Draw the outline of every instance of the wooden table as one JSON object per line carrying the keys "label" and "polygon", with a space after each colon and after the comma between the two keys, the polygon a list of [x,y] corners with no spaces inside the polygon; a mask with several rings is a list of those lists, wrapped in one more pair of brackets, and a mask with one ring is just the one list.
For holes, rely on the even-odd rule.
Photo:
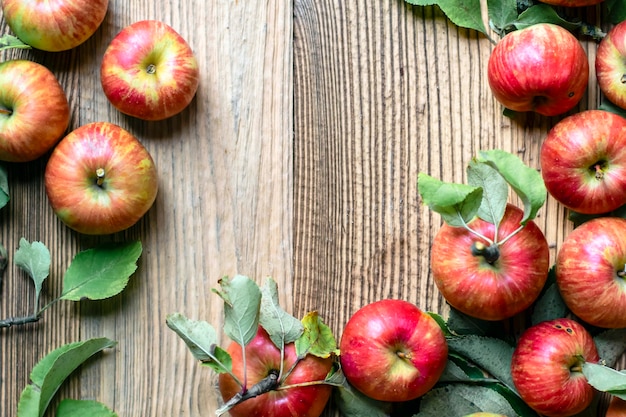
{"label": "wooden table", "polygon": [[[145,247],[137,270],[125,292],[107,301],[58,302],[38,323],[0,331],[0,416],[14,416],[19,395],[29,380],[29,371],[42,356],[62,344],[104,335],[118,342],[116,348],[94,358],[69,379],[56,398],[97,399],[114,409],[120,416],[210,416],[216,408],[215,376],[195,361],[180,338],[165,325],[165,316],[176,311],[221,327],[222,302],[211,290],[223,275],[245,274],[260,281],[270,275],[278,282],[283,307],[298,317],[316,309],[337,335],[353,311],[371,301],[391,297],[407,299],[426,309],[446,313],[446,306],[434,286],[429,270],[429,245],[442,220],[420,204],[416,183],[419,171],[447,180],[464,181],[464,167],[479,149],[499,148],[516,153],[527,163],[537,168],[540,142],[555,119],[528,114],[514,121],[501,115],[502,108],[492,97],[486,79],[486,64],[492,45],[485,36],[453,26],[436,7],[413,7],[400,0],[358,2],[326,0],[215,1],[111,0],[107,17],[99,31],[84,44],[69,52],[5,51],[0,58],[24,57],[45,64],[60,78],[72,107],[71,129],[93,121],[111,121],[133,132],[154,156],[160,177],[160,189],[155,205],[137,225],[118,235],[95,238],[77,234],[60,223],[48,205],[42,183],[46,157],[31,163],[9,164],[11,203],[0,211],[0,238],[12,257],[21,237],[46,243],[52,253],[52,271],[44,289],[42,304],[60,295],[62,276],[75,253],[102,241],[140,239]],[[122,115],[108,103],[99,84],[99,67],[104,50],[116,33],[131,22],[151,18],[169,23],[190,42],[200,63],[201,80],[196,99],[184,113],[162,122],[144,122]],[[31,312],[34,301],[31,282],[11,264],[2,283],[0,313],[3,318]],[[565,210],[550,199],[536,220],[548,237],[553,257],[570,225]],[[595,108],[600,99],[592,74],[590,87],[578,109]],[[592,60],[596,45],[584,40]],[[0,32],[10,32],[3,19]]]}

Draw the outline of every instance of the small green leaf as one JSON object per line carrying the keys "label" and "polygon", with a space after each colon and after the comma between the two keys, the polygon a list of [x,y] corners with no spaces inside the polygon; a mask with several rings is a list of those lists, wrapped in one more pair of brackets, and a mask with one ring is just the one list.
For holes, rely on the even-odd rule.
{"label": "small green leaf", "polygon": [[224,331],[229,338],[242,346],[246,346],[256,335],[258,331],[260,315],[260,308],[262,295],[259,287],[254,281],[247,277],[242,275],[237,275],[232,278],[224,277],[219,282],[222,290],[213,289],[214,292],[221,297],[224,302]]}
{"label": "small green leaf", "polygon": [[614,329],[610,329],[604,330],[594,336],[594,341],[600,357],[607,366],[614,366],[626,350],[626,328],[616,328]]}
{"label": "small green leaf", "polygon": [[448,183],[439,180],[424,173],[418,174],[418,191],[424,203],[432,210],[440,214],[446,223],[452,226],[460,227],[470,222],[476,215],[481,205],[483,193],[482,188],[463,184]]}
{"label": "small green leaf", "polygon": [[295,346],[298,357],[303,357],[309,354],[322,358],[327,358],[333,354],[338,353],[336,340],[330,328],[323,323],[317,312],[309,312],[303,317],[302,322],[304,329],[303,335],[295,341]]}
{"label": "small green leaf", "polygon": [[260,312],[260,325],[267,331],[270,338],[278,349],[283,349],[286,344],[293,342],[299,338],[303,332],[303,327],[302,322],[286,312],[279,304],[278,285],[273,279],[268,278],[261,290],[262,294]]}
{"label": "small green leaf", "polygon": [[42,242],[37,242],[29,243],[25,238],[20,238],[19,247],[14,256],[14,260],[15,264],[27,273],[31,278],[35,286],[37,303],[38,305],[39,296],[41,292],[43,283],[49,275],[51,262],[51,257],[48,249]]}
{"label": "small green leaf", "polygon": [[558,14],[554,8],[546,4],[538,4],[528,8],[520,14],[514,25],[518,29],[522,29],[540,23],[549,23],[561,26],[568,30],[573,32],[577,30],[581,27],[581,23],[575,23],[564,19]]}
{"label": "small green leaf", "polygon": [[20,49],[31,49],[32,47],[22,41],[18,38],[10,34],[6,34],[0,37],[0,51],[13,48]]}
{"label": "small green leaf", "polygon": [[483,189],[483,195],[480,207],[477,213],[478,217],[494,225],[499,225],[504,215],[507,205],[509,190],[508,184],[505,180],[498,172],[488,164],[480,163],[474,159],[469,164],[467,168],[468,184],[475,187],[479,187]]}
{"label": "small green leaf", "polygon": [[407,3],[419,6],[426,6],[437,5],[452,23],[460,27],[476,30],[484,34],[487,33],[483,22],[481,9],[480,0],[405,0]]}
{"label": "small green leaf", "polygon": [[617,396],[622,399],[626,400],[626,373],[618,371],[610,367],[598,364],[585,362],[583,365],[583,373],[589,384],[599,391],[608,393]]}
{"label": "small green leaf", "polygon": [[42,417],[55,394],[67,377],[93,355],[107,348],[112,348],[117,343],[106,338],[96,338],[85,341],[67,344],[54,350],[39,361],[31,371],[30,378],[32,383],[23,390],[18,405],[18,417]]}
{"label": "small green leaf", "polygon": [[518,16],[517,4],[517,0],[487,0],[488,12],[491,25],[502,35],[516,20]]}
{"label": "small green leaf", "polygon": [[110,243],[102,244],[94,248],[82,251],[75,256],[63,278],[63,288],[61,300],[79,301],[83,299],[99,300],[115,296],[125,289],[131,276],[137,268],[137,262],[142,252],[141,241],[120,243]]}
{"label": "small green leaf", "polygon": [[334,401],[342,417],[387,417],[391,416],[392,408],[392,404],[387,402],[378,401],[366,396],[349,384],[342,372],[338,371],[333,376],[333,385],[337,388],[333,390],[334,396]]}
{"label": "small green leaf", "polygon": [[87,416],[92,417],[118,417],[117,414],[103,404],[93,400],[85,400],[63,399],[60,403],[57,409],[56,417],[83,417]]}
{"label": "small green leaf", "polygon": [[546,201],[547,195],[547,191],[543,179],[538,171],[529,167],[517,156],[502,150],[494,149],[496,150],[480,151],[478,161],[488,164],[497,170],[520,198],[524,205],[524,216],[521,222],[522,226],[528,221],[534,219],[538,211]]}
{"label": "small green leaf", "polygon": [[0,164],[0,209],[7,205],[10,200],[9,186],[8,179],[8,174],[6,166],[4,164]]}
{"label": "small green leaf", "polygon": [[209,322],[192,320],[179,313],[174,313],[167,316],[166,321],[167,326],[172,330],[185,342],[195,359],[200,361],[211,368],[217,373],[232,372],[232,363],[230,355],[224,350],[217,345],[218,341],[217,331]]}

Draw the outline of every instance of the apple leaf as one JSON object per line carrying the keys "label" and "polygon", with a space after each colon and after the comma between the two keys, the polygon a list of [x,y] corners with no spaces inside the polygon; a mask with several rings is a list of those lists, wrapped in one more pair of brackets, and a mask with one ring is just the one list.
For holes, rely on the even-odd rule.
{"label": "apple leaf", "polygon": [[251,342],[258,332],[261,301],[262,296],[260,288],[254,281],[247,277],[242,275],[237,275],[232,278],[224,277],[218,280],[222,290],[213,289],[212,291],[221,297],[224,302],[224,331],[226,335],[241,346],[245,346]]}
{"label": "apple leaf", "polygon": [[514,347],[502,340],[497,338],[472,335],[464,335],[455,337],[447,338],[448,346],[450,351],[457,354],[475,364],[515,392],[516,392],[510,374],[511,363]]}
{"label": "apple leaf", "polygon": [[600,357],[605,364],[609,366],[614,366],[626,350],[626,328],[616,328],[614,329],[610,329],[604,330],[593,337]]}
{"label": "apple leaf", "polygon": [[286,344],[293,342],[299,338],[302,334],[304,329],[301,321],[289,314],[279,306],[279,302],[278,287],[276,281],[269,277],[261,289],[262,298],[261,296],[260,316],[259,320],[260,324],[267,332],[270,338],[277,348],[282,350]]}
{"label": "apple leaf", "polygon": [[476,30],[484,34],[487,33],[483,22],[481,10],[480,0],[404,0],[410,4],[420,6],[426,6],[437,5],[452,23],[458,26]]}
{"label": "apple leaf", "polygon": [[580,23],[571,22],[561,17],[554,8],[546,4],[538,4],[530,7],[523,11],[515,22],[514,24],[517,29],[522,29],[540,23],[552,23],[561,26],[570,31],[575,31],[582,27]]}
{"label": "apple leaf", "polygon": [[119,243],[106,243],[90,249],[79,252],[72,261],[63,278],[62,300],[79,301],[83,299],[100,300],[117,295],[127,286],[130,277],[137,268],[137,262],[142,252],[141,241]]}
{"label": "apple leaf", "polygon": [[424,395],[420,404],[420,411],[413,417],[439,417],[444,415],[461,416],[482,411],[505,415],[518,415],[505,397],[495,390],[484,386],[459,383],[454,383],[434,388]]}
{"label": "apple leaf", "polygon": [[622,21],[626,20],[626,3],[622,0],[605,0],[605,5],[606,5],[611,23],[616,24]]}
{"label": "apple leaf", "polygon": [[304,330],[301,336],[295,342],[296,354],[301,358],[309,354],[322,358],[327,358],[333,354],[337,354],[338,352],[336,340],[330,328],[324,324],[316,311],[307,313],[303,318],[302,322]]}
{"label": "apple leaf", "polygon": [[517,0],[487,0],[488,13],[490,26],[502,36],[503,36],[508,29],[512,26],[518,17]]}
{"label": "apple leaf", "polygon": [[327,382],[336,387],[333,391],[333,399],[342,417],[387,417],[391,416],[392,410],[392,403],[379,401],[366,396],[349,384],[343,373],[339,370],[333,374],[332,379]]}
{"label": "apple leaf", "polygon": [[7,205],[10,200],[9,188],[8,177],[8,173],[5,165],[0,163],[0,209]]}
{"label": "apple leaf", "polygon": [[482,336],[487,336],[495,334],[502,334],[502,322],[483,320],[467,315],[452,307],[451,306],[447,322],[448,328],[457,335],[468,335],[470,334]]}
{"label": "apple leaf", "polygon": [[63,399],[60,403],[57,409],[56,417],[82,417],[86,416],[93,417],[118,417],[117,414],[101,403],[93,400],[85,400]]}
{"label": "apple leaf", "polygon": [[42,242],[28,242],[25,238],[21,238],[19,242],[19,249],[15,252],[14,259],[14,263],[28,274],[34,283],[36,291],[36,299],[35,308],[38,308],[40,294],[42,289],[43,283],[49,276],[51,261],[51,256],[47,247]]}
{"label": "apple leaf", "polygon": [[85,341],[71,343],[60,347],[52,351],[39,361],[31,371],[30,378],[32,383],[26,386],[20,397],[17,415],[21,417],[42,417],[55,394],[67,377],[93,355],[105,349],[114,347],[117,342],[104,338],[96,338]]}
{"label": "apple leaf", "polygon": [[500,224],[506,209],[508,198],[509,188],[508,184],[500,174],[492,167],[483,163],[479,163],[474,159],[468,164],[467,171],[468,184],[475,187],[479,187],[483,189],[483,195],[480,207],[477,213],[478,217],[492,224],[496,225]]}
{"label": "apple leaf", "polygon": [[218,337],[215,329],[209,322],[192,320],[179,313],[174,313],[167,316],[166,321],[167,326],[177,334],[186,344],[195,359],[201,361],[203,365],[209,366],[213,370],[218,373],[232,372],[232,363],[231,358],[228,352],[218,346]]}
{"label": "apple leaf", "polygon": [[534,219],[538,211],[545,203],[547,196],[547,191],[543,179],[538,171],[528,166],[517,156],[502,150],[495,149],[487,151],[480,151],[478,161],[488,164],[494,168],[506,181],[520,198],[524,205],[524,216],[521,222],[522,226],[528,221]]}
{"label": "apple leaf", "polygon": [[589,384],[599,391],[608,393],[616,396],[626,401],[626,372],[616,370],[607,366],[599,364],[587,362],[583,364],[583,373]]}
{"label": "apple leaf", "polygon": [[32,47],[22,41],[18,38],[9,34],[5,34],[0,37],[0,51],[13,48],[22,49],[31,49]]}
{"label": "apple leaf", "polygon": [[555,272],[555,267],[553,266],[549,271],[547,280],[544,288],[535,302],[532,307],[531,322],[532,325],[545,321],[565,317],[569,310],[562,297],[556,281]]}
{"label": "apple leaf", "polygon": [[450,183],[444,182],[421,172],[418,176],[418,191],[424,203],[432,210],[440,214],[446,223],[457,228],[463,226],[472,220],[476,215],[480,207],[482,200],[483,192],[482,188],[463,184]]}

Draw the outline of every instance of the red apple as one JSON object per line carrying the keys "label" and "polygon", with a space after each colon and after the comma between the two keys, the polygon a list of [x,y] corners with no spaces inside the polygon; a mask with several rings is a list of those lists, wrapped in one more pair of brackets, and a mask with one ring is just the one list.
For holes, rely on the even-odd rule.
{"label": "red apple", "polygon": [[[332,386],[325,384],[317,384],[287,388],[290,385],[304,384],[317,381],[324,381],[332,366],[332,358],[323,359],[312,355],[307,355],[304,359],[297,363],[293,370],[283,382],[279,375],[279,386],[275,389],[239,403],[229,411],[230,417],[289,417],[293,416],[308,417],[318,417],[322,413],[331,394]],[[232,359],[232,372],[240,381],[244,381],[244,374],[247,378],[247,389],[265,378],[271,373],[277,373],[281,368],[281,354],[264,329],[260,327],[256,336],[245,348],[246,358],[244,363],[241,345],[233,342],[228,346],[227,351]],[[219,389],[223,400],[227,401],[242,390],[240,386],[228,373],[221,373],[219,377]],[[285,372],[291,368],[297,359],[294,343],[285,345],[284,357],[282,361],[282,368]]]}
{"label": "red apple", "polygon": [[340,344],[340,361],[343,372],[348,382],[365,395],[376,400],[391,402],[406,401],[420,397],[433,387],[441,375],[446,365],[448,349],[445,337],[440,327],[432,317],[410,302],[394,299],[386,299],[368,304],[358,310],[348,321],[344,328]]}
{"label": "red apple", "polygon": [[[539,295],[546,281],[550,265],[548,244],[542,232],[533,221],[529,221],[522,230],[502,244],[490,244],[465,228],[444,224],[434,238],[431,249],[431,269],[437,288],[450,305],[468,315],[485,320],[503,320],[521,312],[532,304]],[[523,211],[509,203],[498,229],[498,236],[507,236],[520,227]],[[477,218],[467,225],[483,236],[493,240],[495,235],[495,225]]]}
{"label": "red apple", "polygon": [[115,233],[131,227],[147,212],[155,200],[158,187],[157,172],[152,157],[144,146],[129,132],[114,124],[103,122],[95,122],[77,128],[60,141],[51,154],[45,170],[45,188],[50,203],[55,213],[66,225],[80,233],[98,235]]}
{"label": "red apple", "polygon": [[599,361],[598,353],[592,337],[584,327],[571,319],[563,318],[539,323],[525,330],[520,337],[513,354],[511,368],[511,377],[520,396],[529,406],[542,415],[550,417],[566,417],[579,413],[589,406],[594,396],[594,389],[588,383],[582,372],[582,365],[586,362],[594,363]]}
{"label": "red apple", "polygon": [[603,2],[605,0],[538,0],[543,3],[548,4],[555,6],[576,7],[583,7],[595,5]]}
{"label": "red apple", "polygon": [[579,213],[590,214],[606,213],[626,204],[626,119],[613,113],[600,110],[587,110],[562,119],[550,130],[541,148],[541,171],[548,192],[558,201],[568,208]]}
{"label": "red apple", "polygon": [[112,41],[105,52],[101,65],[101,81],[104,92],[111,103],[120,111],[128,115],[145,120],[160,120],[168,118],[180,112],[189,105],[196,93],[199,83],[199,73],[197,61],[190,46],[173,28],[162,22],[153,20],[143,20],[135,23],[123,29]]}
{"label": "red apple", "polygon": [[0,161],[25,162],[39,158],[56,144],[63,135],[68,127],[70,118],[70,109],[64,90],[53,73],[44,66],[29,60],[11,60],[0,63]]}
{"label": "red apple", "polygon": [[54,52],[68,50],[81,44],[91,37],[103,22],[108,6],[108,0],[53,0],[41,1],[19,0],[2,0],[2,9],[4,17],[10,28],[20,40],[33,47],[41,50]]}
{"label": "red apple", "polygon": [[605,417],[626,417],[626,401],[616,396],[612,396],[610,402],[609,400],[609,405],[605,415]]}
{"label": "red apple", "polygon": [[487,72],[489,85],[496,99],[508,109],[520,112],[532,111],[547,116],[555,116],[573,109],[581,99],[586,90],[589,76],[589,65],[587,55],[576,37],[562,27],[553,24],[539,23],[507,34],[496,44],[489,58]]}
{"label": "red apple", "polygon": [[582,320],[592,325],[605,328],[617,328],[626,327],[626,256],[626,219],[615,217],[599,217],[583,223],[566,236],[557,254],[556,267],[556,281],[564,301],[568,308]]}
{"label": "red apple", "polygon": [[621,108],[626,109],[626,21],[622,21],[614,26],[600,42],[597,51],[595,63],[596,71],[596,76],[599,88],[610,101]]}

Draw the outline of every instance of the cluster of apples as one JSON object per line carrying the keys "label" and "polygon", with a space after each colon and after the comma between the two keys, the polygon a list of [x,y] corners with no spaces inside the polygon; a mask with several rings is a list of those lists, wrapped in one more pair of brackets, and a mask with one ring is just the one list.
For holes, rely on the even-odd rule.
{"label": "cluster of apples", "polygon": [[[65,91],[52,71],[46,67],[29,59],[14,59],[0,63],[0,160],[8,162],[30,162],[52,151],[46,164],[45,187],[52,209],[67,226],[81,233],[90,234],[111,234],[130,228],[148,211],[155,201],[158,188],[157,170],[149,152],[135,136],[121,127],[106,121],[95,121],[75,128],[70,126],[71,110]],[[124,28],[112,39],[103,56],[100,68],[102,90],[111,104],[123,114],[147,121],[163,120],[179,113],[189,105],[196,93],[199,83],[198,63],[189,44],[171,26],[156,20],[140,20]],[[50,53],[69,50],[82,44],[96,32],[104,20],[108,9],[108,0],[54,0],[35,3],[23,0],[2,0],[2,11],[9,28],[24,45]]]}

